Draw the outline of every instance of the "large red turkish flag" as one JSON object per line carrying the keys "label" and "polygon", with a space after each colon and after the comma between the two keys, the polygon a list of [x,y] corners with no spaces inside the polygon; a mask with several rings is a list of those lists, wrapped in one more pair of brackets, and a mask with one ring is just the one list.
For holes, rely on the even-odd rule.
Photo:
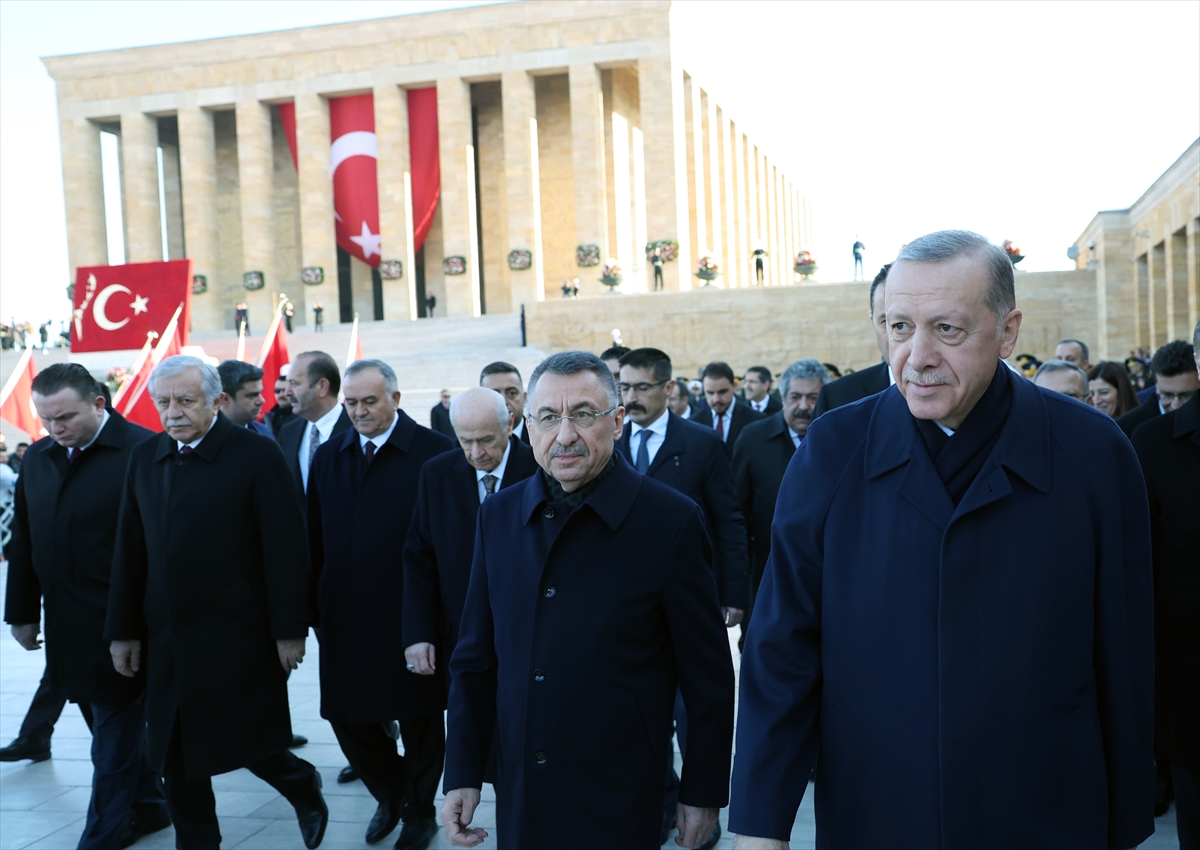
{"label": "large red turkish flag", "polygon": [[180,345],[187,345],[190,314],[192,259],[161,262],[89,267],[79,267],[75,281],[71,341],[72,351],[83,352],[141,348],[151,330],[161,335],[178,307],[183,306],[179,321]]}
{"label": "large red turkish flag", "polygon": [[337,243],[343,250],[377,268],[382,256],[379,229],[377,178],[377,143],[374,123],[373,94],[329,99],[331,135],[330,166],[332,175]]}

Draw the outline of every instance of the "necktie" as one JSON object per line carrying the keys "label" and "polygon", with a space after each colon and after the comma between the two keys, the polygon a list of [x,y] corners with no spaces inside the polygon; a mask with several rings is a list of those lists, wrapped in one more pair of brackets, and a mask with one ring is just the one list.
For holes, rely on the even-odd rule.
{"label": "necktie", "polygon": [[647,472],[649,464],[648,442],[650,433],[648,429],[644,429],[639,432],[640,441],[635,460],[635,467],[639,473],[644,474]]}
{"label": "necktie", "polygon": [[714,410],[714,415],[716,419],[716,423],[715,427],[718,435],[724,443],[725,435],[723,424],[723,414],[717,414]]}
{"label": "necktie", "polygon": [[69,464],[73,464],[78,457],[81,451],[78,447],[72,447],[68,449],[67,458]]}
{"label": "necktie", "polygon": [[188,445],[184,445],[179,452],[182,455],[189,455],[193,453],[194,449]]}
{"label": "necktie", "polygon": [[308,453],[308,468],[311,470],[313,459],[320,443],[320,433],[316,424],[313,424],[310,431],[310,443]]}
{"label": "necktie", "polygon": [[373,460],[376,450],[376,446],[374,442],[368,441],[364,448],[364,452],[367,465],[369,466]]}
{"label": "necktie", "polygon": [[485,498],[493,494],[499,479],[498,480],[497,476],[490,474],[483,476],[481,480],[484,486],[486,493]]}

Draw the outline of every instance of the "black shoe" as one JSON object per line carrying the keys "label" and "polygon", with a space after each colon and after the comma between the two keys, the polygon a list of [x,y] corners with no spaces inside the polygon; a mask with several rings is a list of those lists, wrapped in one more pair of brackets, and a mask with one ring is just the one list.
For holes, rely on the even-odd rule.
{"label": "black shoe", "polygon": [[400,800],[392,800],[379,803],[377,810],[370,823],[367,831],[365,840],[368,845],[373,845],[378,843],[394,830],[400,820],[402,805]]}
{"label": "black shoe", "polygon": [[719,822],[718,822],[710,836],[697,850],[713,850],[720,839],[722,834],[722,831]]}
{"label": "black shoe", "polygon": [[23,737],[17,738],[9,745],[0,749],[0,761],[9,762],[28,759],[37,762],[51,759],[50,741]]}
{"label": "black shoe", "polygon": [[393,850],[425,850],[429,845],[438,831],[438,821],[434,818],[410,818],[405,820],[403,828]]}
{"label": "black shoe", "polygon": [[337,779],[337,784],[347,784],[356,781],[360,778],[353,766],[348,765],[339,772]]}
{"label": "black shoe", "polygon": [[322,781],[320,775],[314,771],[312,784],[290,800],[297,814],[298,823],[305,846],[310,850],[317,848],[322,842],[329,819],[329,811],[321,793]]}
{"label": "black shoe", "polygon": [[122,849],[131,846],[144,837],[167,828],[173,823],[165,807],[156,815],[147,815],[131,818],[128,830],[120,845]]}
{"label": "black shoe", "polygon": [[291,742],[287,745],[289,749],[294,749],[302,747],[308,743],[308,739],[303,736],[293,734]]}

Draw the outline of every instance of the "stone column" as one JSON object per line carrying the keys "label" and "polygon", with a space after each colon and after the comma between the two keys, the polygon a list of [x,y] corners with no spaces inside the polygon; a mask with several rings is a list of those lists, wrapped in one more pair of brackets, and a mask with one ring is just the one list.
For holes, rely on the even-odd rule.
{"label": "stone column", "polygon": [[749,207],[745,153],[744,137],[738,125],[731,123],[731,150],[733,155],[735,212],[736,224],[736,255],[738,263],[737,273],[738,285],[743,287],[751,285],[750,253],[751,249],[748,211]]}
{"label": "stone column", "polygon": [[416,319],[411,309],[412,299],[409,292],[414,273],[408,258],[413,252],[410,245],[411,229],[406,213],[405,176],[410,170],[407,94],[399,86],[384,84],[375,87],[373,93],[375,128],[377,139],[377,183],[381,244],[384,261],[395,260],[402,264],[402,277],[397,280],[382,280],[384,319]]}
{"label": "stone column", "polygon": [[192,327],[197,330],[224,330],[222,296],[223,290],[232,288],[234,282],[221,280],[218,276],[217,174],[215,140],[212,113],[199,107],[183,107],[177,111],[179,134],[184,239],[187,256],[193,260],[193,275],[204,276],[208,291],[193,296],[191,310]]}
{"label": "stone column", "polygon": [[330,156],[330,124],[328,102],[318,94],[306,93],[295,96],[296,126],[302,267],[307,268],[319,267],[323,270],[324,282],[318,285],[306,285],[304,302],[311,315],[304,317],[303,325],[312,322],[311,309],[316,302],[322,303],[325,324],[335,324],[340,320],[337,257]]}
{"label": "stone column", "polygon": [[[594,64],[571,65],[569,71],[570,103],[575,203],[576,240],[578,245],[593,244],[598,246],[601,262],[609,256],[607,199],[605,165],[605,123],[600,71]],[[508,119],[505,113],[505,128]]]}
{"label": "stone column", "polygon": [[180,170],[179,149],[177,144],[161,144],[163,172],[163,199],[165,203],[165,213],[167,236],[167,257],[172,260],[186,257],[183,227],[182,198],[182,186]]}
{"label": "stone column", "polygon": [[645,168],[647,176],[646,201],[648,241],[675,239],[679,244],[678,260],[666,264],[664,270],[664,288],[668,290],[691,289],[692,247],[690,243],[689,211],[687,185],[686,131],[684,117],[683,72],[668,54],[638,59],[639,94],[642,104],[655,105],[652,119],[646,123],[645,148]]}
{"label": "stone column", "polygon": [[706,92],[702,91],[701,96],[704,118],[704,145],[707,168],[705,188],[708,210],[708,228],[710,248],[718,256],[718,260],[724,270],[727,256],[726,237],[722,216],[722,193],[723,177],[719,126],[717,122],[717,107],[714,99]]}
{"label": "stone column", "polygon": [[74,282],[78,266],[108,265],[108,258],[99,127],[86,118],[71,118],[60,121],[60,138],[64,186],[69,187],[65,194],[68,251],[70,267],[70,282]]}
{"label": "stone column", "polygon": [[[705,164],[703,137],[703,117],[700,87],[693,77],[684,73],[684,90],[688,153],[688,172],[690,231],[694,252],[693,263],[701,254],[710,250],[706,220]],[[689,266],[689,274],[695,269]]]}
{"label": "stone column", "polygon": [[157,151],[158,142],[157,119],[152,116],[140,112],[121,114],[120,154],[126,262],[161,262],[163,258],[159,197]]}
{"label": "stone column", "polygon": [[778,247],[775,227],[776,221],[774,202],[775,197],[774,168],[772,161],[760,152],[762,169],[760,180],[762,191],[763,219],[762,230],[768,253],[768,259],[766,273],[766,283],[769,287],[778,285]]}
{"label": "stone column", "polygon": [[1194,329],[1200,318],[1200,229],[1197,225],[1197,219],[1192,219],[1186,224],[1185,232],[1187,240],[1188,310],[1188,326]]}
{"label": "stone column", "polygon": [[[504,270],[508,275],[513,304],[531,304],[545,300],[545,291],[540,208],[540,182],[537,135],[536,102],[534,78],[524,70],[504,72],[501,76],[501,86],[509,243],[504,253],[517,249],[530,250],[534,262],[527,270],[510,270],[505,262]],[[601,120],[600,128],[602,140],[603,125]],[[574,116],[572,120],[574,136]]]}
{"label": "stone column", "polygon": [[739,250],[737,222],[737,205],[734,180],[735,169],[734,164],[735,151],[732,141],[732,126],[727,114],[718,108],[717,124],[720,136],[720,147],[723,190],[723,238],[722,243],[724,247],[725,285],[729,287],[742,286],[741,266],[742,262]]}
{"label": "stone column", "polygon": [[[466,259],[466,274],[445,277],[445,298],[444,315],[480,315],[479,271],[478,262],[470,262],[477,253],[477,239],[473,224],[475,216],[473,170],[472,121],[469,83],[457,76],[437,80],[439,143],[441,179],[440,207],[443,230],[443,250],[446,257],[461,256]],[[441,266],[443,258],[426,256],[426,268]],[[515,233],[510,222],[510,238]],[[530,132],[526,123],[525,132]]]}
{"label": "stone column", "polygon": [[[752,144],[747,136],[743,136],[747,189],[747,221],[748,243],[752,262],[748,265],[751,285],[759,285],[753,264],[753,250],[763,245],[761,226],[761,216],[759,174],[759,158],[757,148]],[[764,267],[764,280],[767,273]]]}
{"label": "stone column", "polygon": [[250,316],[272,317],[281,283],[274,264],[275,251],[272,215],[273,189],[273,151],[270,107],[256,100],[242,100],[235,104],[239,192],[242,238],[242,272],[262,271],[265,283],[262,289],[248,292],[243,296],[250,310]]}

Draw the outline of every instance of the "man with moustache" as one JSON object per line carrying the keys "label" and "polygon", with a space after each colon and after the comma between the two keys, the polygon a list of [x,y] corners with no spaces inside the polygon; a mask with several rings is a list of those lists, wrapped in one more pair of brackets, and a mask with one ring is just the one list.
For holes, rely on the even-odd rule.
{"label": "man with moustache", "polygon": [[738,504],[745,519],[750,546],[750,581],[748,606],[741,625],[743,645],[764,568],[770,553],[770,532],[783,475],[794,454],[805,438],[820,394],[830,379],[827,369],[817,359],[809,358],[796,361],[789,365],[779,381],[784,405],[780,412],[746,427],[734,448],[732,468]]}
{"label": "man with moustache", "polygon": [[290,369],[290,364],[285,364],[274,386],[275,406],[264,416],[264,422],[271,430],[274,437],[277,441],[281,430],[288,422],[292,421],[294,416],[291,402],[287,395],[287,376]]}
{"label": "man with moustache", "polygon": [[171,825],[160,780],[144,754],[145,675],[126,679],[113,670],[104,631],[117,520],[126,468],[134,448],[153,434],[107,409],[103,392],[85,368],[78,364],[54,364],[36,375],[32,383],[33,404],[50,436],[35,443],[26,454],[23,473],[16,483],[12,539],[6,553],[9,558],[5,617],[17,642],[28,651],[43,647],[38,635],[44,601],[48,681],[65,696],[78,703],[93,735],[91,754],[93,766],[92,793],[78,847],[104,849],[131,845],[143,836]]}
{"label": "man with moustache", "polygon": [[526,395],[519,370],[511,364],[501,361],[496,361],[484,367],[480,375],[480,386],[500,393],[504,398],[513,416],[513,435],[527,445],[532,442],[524,419]]}
{"label": "man with moustache", "polygon": [[[784,477],[774,519],[770,557],[742,658],[737,750],[729,824],[739,848],[785,848],[815,759],[817,844],[839,846],[1132,848],[1153,832],[1153,626],[1150,529],[1146,490],[1136,458],[1125,437],[1092,410],[1017,376],[1001,361],[1014,350],[1022,315],[1016,307],[1011,263],[1003,251],[972,232],[945,231],[918,238],[901,250],[885,285],[889,356],[898,385],[862,403],[839,408],[815,420]],[[1055,518],[1045,527],[1029,526],[1029,515]]]}
{"label": "man with moustache", "polygon": [[770,370],[763,366],[752,366],[744,375],[742,383],[742,397],[747,405],[757,412],[765,416],[769,416],[779,411],[783,407],[778,393],[772,391],[773,378]]}
{"label": "man with moustache", "polygon": [[[363,359],[348,366],[342,389],[353,428],[325,442],[315,453],[307,490],[309,547],[319,609],[321,716],[329,721],[348,760],[379,805],[365,832],[368,845],[380,842],[403,820],[405,824],[395,845],[398,850],[424,850],[438,829],[434,801],[446,746],[442,712],[446,687],[438,676],[416,676],[407,671],[403,653],[403,571],[399,560],[413,512],[421,469],[426,461],[454,447],[448,437],[418,425],[398,407],[401,396],[394,370],[381,360]],[[402,757],[384,726],[398,720],[405,753]]]}
{"label": "man with moustache", "polygon": [[311,351],[302,353],[291,364],[287,381],[287,397],[297,418],[281,430],[279,443],[292,474],[296,492],[304,510],[306,506],[305,494],[307,490],[312,459],[320,445],[351,428],[350,417],[338,400],[342,377],[336,363],[326,352]]}
{"label": "man with moustache", "polygon": [[[295,809],[305,847],[319,846],[329,817],[316,768],[287,751],[291,735],[286,679],[303,660],[310,615],[303,519],[290,490],[287,467],[274,441],[233,425],[219,410],[223,391],[217,370],[195,357],[177,356],[164,359],[150,376],[149,389],[166,432],[138,444],[131,454],[121,503],[105,631],[116,672],[133,679],[145,665],[147,688],[147,747],[151,765],[161,770],[178,848],[213,848],[221,842],[210,776],[245,767],[284,796]],[[219,547],[207,545],[219,530]]]}
{"label": "man with moustache", "polygon": [[733,705],[733,670],[710,565],[711,551],[699,507],[673,489],[635,471],[613,448],[622,431],[624,415],[610,369],[592,353],[573,351],[547,357],[530,378],[528,419],[540,472],[488,498],[481,507],[471,578],[451,674],[443,822],[450,840],[460,846],[476,846],[488,838],[485,829],[471,828],[493,739],[497,735],[497,830],[505,848],[658,848],[671,719],[677,686],[689,710],[690,738],[679,795],[679,846],[695,848],[710,835],[727,796]]}
{"label": "man with moustache", "polygon": [[813,415],[814,419],[829,410],[881,392],[894,383],[887,360],[888,350],[886,319],[884,304],[886,280],[892,263],[883,266],[872,282],[869,294],[869,313],[879,350],[883,358],[880,363],[835,380],[827,380],[821,389]]}
{"label": "man with moustache", "polygon": [[749,424],[761,420],[764,416],[746,405],[735,403],[733,371],[726,362],[709,363],[702,372],[702,383],[708,407],[694,415],[692,419],[696,424],[712,428],[723,443],[727,457],[731,457],[733,449],[743,428]]}

